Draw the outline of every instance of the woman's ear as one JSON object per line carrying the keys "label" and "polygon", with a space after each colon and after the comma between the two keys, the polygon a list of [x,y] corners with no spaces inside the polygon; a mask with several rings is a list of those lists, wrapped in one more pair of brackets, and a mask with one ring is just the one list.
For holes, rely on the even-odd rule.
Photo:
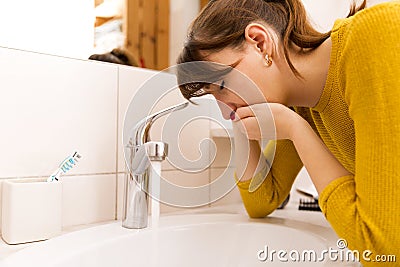
{"label": "woman's ear", "polygon": [[245,29],[245,39],[248,44],[254,46],[263,56],[263,58],[266,54],[271,55],[273,50],[273,43],[271,35],[269,31],[262,24],[256,23],[250,23]]}

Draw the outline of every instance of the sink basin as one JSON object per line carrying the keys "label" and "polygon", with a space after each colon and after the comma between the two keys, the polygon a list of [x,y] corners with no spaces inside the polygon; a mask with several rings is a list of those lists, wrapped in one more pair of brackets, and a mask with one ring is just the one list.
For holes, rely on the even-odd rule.
{"label": "sink basin", "polygon": [[[71,267],[103,267],[114,266],[118,267],[147,266],[246,266],[322,266],[327,264],[311,261],[295,262],[290,260],[288,254],[283,258],[289,259],[287,263],[278,258],[277,252],[283,250],[288,253],[293,250],[299,251],[312,250],[319,256],[328,246],[325,239],[321,236],[290,226],[286,223],[267,219],[251,220],[244,215],[236,214],[193,214],[185,215],[161,216],[157,227],[138,230],[123,229],[119,221],[65,234],[47,241],[36,243],[27,248],[17,252],[6,258],[0,266],[9,267]],[[276,252],[271,259],[272,250]],[[267,254],[269,257],[263,262]]]}

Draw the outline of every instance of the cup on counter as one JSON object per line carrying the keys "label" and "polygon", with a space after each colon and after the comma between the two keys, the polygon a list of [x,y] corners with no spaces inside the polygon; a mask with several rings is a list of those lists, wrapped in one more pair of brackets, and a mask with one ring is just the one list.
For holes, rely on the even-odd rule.
{"label": "cup on counter", "polygon": [[4,241],[9,244],[17,244],[45,240],[60,234],[62,229],[62,182],[58,181],[51,182],[47,182],[45,178],[25,178],[23,179],[12,179],[4,181],[2,187],[2,215],[1,234]]}

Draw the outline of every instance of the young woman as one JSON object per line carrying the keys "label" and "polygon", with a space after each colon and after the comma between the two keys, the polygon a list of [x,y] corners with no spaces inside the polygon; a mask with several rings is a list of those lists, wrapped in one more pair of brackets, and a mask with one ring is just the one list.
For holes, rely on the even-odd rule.
{"label": "young woman", "polygon": [[[225,118],[232,118],[235,137],[236,156],[242,152],[241,143],[249,139],[249,163],[237,162],[237,183],[246,209],[250,217],[264,217],[278,207],[285,199],[300,168],[304,165],[319,193],[319,203],[325,216],[340,237],[346,240],[350,249],[360,251],[369,250],[372,254],[366,259],[360,258],[366,264],[371,263],[376,255],[396,255],[400,261],[400,111],[400,2],[394,1],[365,8],[365,1],[357,9],[354,4],[347,19],[338,19],[329,33],[320,33],[311,26],[300,0],[217,0],[210,2],[193,22],[183,49],[178,59],[178,79],[182,94],[188,99],[210,93],[228,108],[221,109]],[[185,82],[185,75],[202,76],[191,68],[179,67],[194,61],[214,62],[228,66],[242,73],[255,83],[265,98],[264,103],[247,101],[229,88],[233,85],[229,78],[230,69],[209,69],[213,82]],[[271,119],[263,114],[263,110],[271,110],[276,129],[276,152],[270,169],[262,158],[258,140],[273,136],[262,124],[269,124]],[[261,185],[252,186],[254,178],[264,176]],[[264,151],[264,156],[268,157],[268,152]]]}

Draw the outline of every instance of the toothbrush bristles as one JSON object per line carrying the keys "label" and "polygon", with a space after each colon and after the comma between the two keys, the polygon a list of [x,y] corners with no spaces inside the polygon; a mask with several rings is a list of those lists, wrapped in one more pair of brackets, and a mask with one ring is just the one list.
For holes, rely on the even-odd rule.
{"label": "toothbrush bristles", "polygon": [[76,151],[75,151],[72,156],[67,157],[61,164],[59,168],[61,169],[63,173],[65,173],[71,169],[72,169],[75,164],[76,166],[76,164],[81,157],[81,155]]}

